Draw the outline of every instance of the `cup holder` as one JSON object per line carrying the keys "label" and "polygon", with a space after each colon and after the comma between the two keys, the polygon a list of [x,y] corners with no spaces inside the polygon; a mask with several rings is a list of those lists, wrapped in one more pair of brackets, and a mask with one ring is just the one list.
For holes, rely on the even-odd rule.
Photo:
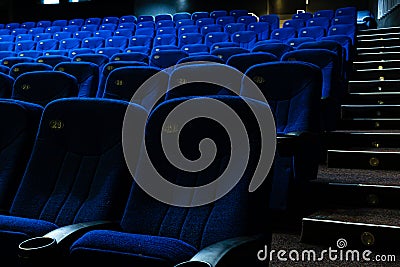
{"label": "cup holder", "polygon": [[174,267],[212,267],[211,264],[207,263],[208,262],[198,261],[186,261],[188,262],[184,262],[177,265]]}
{"label": "cup holder", "polygon": [[19,257],[21,261],[32,261],[36,259],[43,258],[43,257],[48,258],[54,257],[56,253],[55,254],[57,243],[55,239],[48,237],[35,237],[24,241],[19,244]]}

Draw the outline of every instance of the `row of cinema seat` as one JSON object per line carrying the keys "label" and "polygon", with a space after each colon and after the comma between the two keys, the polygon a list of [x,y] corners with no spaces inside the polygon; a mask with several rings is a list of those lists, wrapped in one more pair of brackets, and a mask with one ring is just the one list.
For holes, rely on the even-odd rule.
{"label": "row of cinema seat", "polygon": [[[344,68],[342,45],[334,41],[323,40],[300,44],[297,50],[285,44],[264,44],[271,50],[259,51],[240,50],[247,53],[231,53],[228,47],[217,48],[217,54],[190,54],[174,50],[155,51],[151,56],[141,53],[121,53],[112,58],[96,54],[78,55],[61,63],[56,56],[47,56],[54,61],[29,59],[23,63],[24,57],[10,58],[2,61],[0,113],[0,125],[9,125],[0,133],[0,208],[5,211],[0,217],[0,256],[11,266],[25,265],[29,266],[80,265],[83,261],[100,266],[206,266],[202,261],[229,266],[266,266],[254,256],[266,245],[270,247],[270,210],[301,206],[302,195],[307,194],[309,181],[316,178],[321,148],[320,134],[333,120],[322,114],[330,114],[329,101],[338,104],[343,87],[337,84]],[[151,160],[159,173],[170,182],[188,187],[207,184],[226,169],[231,151],[226,132],[212,120],[194,119],[190,126],[180,129],[179,122],[170,121],[165,125],[166,118],[176,107],[189,100],[205,105],[210,98],[220,101],[232,108],[244,124],[248,134],[251,148],[246,169],[241,180],[227,195],[210,204],[196,207],[178,207],[158,201],[150,196],[133,179],[126,165],[137,162],[135,178],[148,179],[141,148],[144,141]],[[249,185],[259,160],[261,139],[259,123],[249,105],[263,114],[270,110],[274,117],[278,146],[271,171],[261,187],[253,193],[249,193]],[[200,141],[208,137],[215,142],[218,151],[211,165],[200,172],[184,172],[169,162],[163,151],[159,134],[179,137],[181,152],[190,160],[197,160]],[[136,122],[145,126],[145,133],[135,124],[127,138],[133,157],[131,161],[124,158],[121,131],[125,114],[131,114]],[[199,76],[215,80],[219,86],[202,82],[187,83]],[[157,78],[152,80],[136,94],[145,81],[157,73]],[[245,155],[240,154],[238,162],[246,162]],[[196,193],[189,198],[189,202],[196,200]],[[258,90],[248,84],[250,80]],[[235,93],[229,92],[226,87],[231,88]],[[198,262],[179,264],[186,261]]]}
{"label": "row of cinema seat", "polygon": [[[61,56],[50,56],[41,58],[36,62],[27,58],[4,59],[2,63],[10,67],[3,66],[3,72],[2,79],[4,84],[0,94],[3,97],[11,97],[14,80],[21,84],[32,84],[31,79],[32,74],[22,75],[27,72],[37,71],[60,71],[72,75],[78,80],[78,96],[95,97],[103,97],[106,86],[107,79],[110,73],[118,68],[128,66],[150,66],[161,69],[180,64],[196,61],[210,61],[231,66],[244,73],[252,66],[256,64],[274,61],[300,61],[312,63],[320,68],[323,72],[324,84],[322,88],[322,99],[333,102],[333,106],[323,114],[337,114],[329,119],[324,120],[324,130],[334,130],[339,106],[345,92],[346,75],[348,68],[347,62],[342,53],[342,46],[334,41],[324,40],[323,41],[303,43],[295,50],[289,45],[278,43],[267,43],[256,47],[257,49],[251,52],[238,47],[228,48],[229,47],[215,49],[211,54],[188,56],[185,52],[172,50],[158,51],[151,57],[141,53],[116,54],[109,60],[106,56],[89,54],[75,56],[72,61],[68,58]],[[36,86],[40,88],[40,80]],[[35,75],[44,75],[43,72]],[[135,93],[131,90],[130,95]],[[332,112],[332,108],[337,111]]]}
{"label": "row of cinema seat", "polygon": [[[139,16],[139,20],[132,16],[131,20],[119,18],[108,17],[104,18],[78,19],[67,21],[63,24],[59,21],[48,28],[38,27],[30,28],[31,33],[21,33],[28,31],[27,28],[14,28],[12,32],[6,28],[4,33],[10,34],[0,36],[0,58],[12,56],[22,56],[35,57],[53,55],[59,55],[72,57],[82,53],[98,53],[110,56],[116,53],[125,52],[141,52],[149,54],[157,47],[161,46],[166,49],[179,48],[191,54],[209,52],[215,47],[228,46],[239,46],[246,49],[252,49],[258,42],[267,40],[286,43],[295,46],[303,42],[325,38],[335,39],[348,47],[349,37],[353,46],[355,44],[356,12],[354,8],[332,11],[318,11],[314,15],[310,13],[296,14],[292,19],[285,22],[282,28],[279,28],[279,17],[273,14],[260,16],[259,18],[244,10],[231,11],[229,17],[227,11],[203,12],[196,12],[189,16],[177,16],[175,20],[173,15],[167,14],[156,16]],[[86,28],[93,25],[98,28]]]}
{"label": "row of cinema seat", "polygon": [[[189,259],[203,248],[225,239],[249,234],[262,233],[263,237],[238,239],[232,244],[253,244],[259,250],[260,245],[268,244],[268,222],[259,221],[259,212],[264,211],[268,214],[269,205],[285,205],[289,188],[301,187],[316,175],[318,144],[310,142],[317,140],[320,129],[320,107],[322,76],[320,69],[314,65],[303,62],[277,62],[258,64],[250,68],[247,72],[268,101],[269,105],[250,100],[257,108],[265,111],[271,109],[275,117],[277,134],[281,137],[288,138],[297,145],[294,151],[278,150],[270,176],[264,185],[267,189],[248,194],[248,184],[252,172],[245,172],[245,177],[228,195],[212,204],[195,208],[178,208],[158,202],[134,185],[129,193],[131,178],[127,172],[121,146],[121,134],[122,122],[128,103],[125,99],[131,96],[127,91],[140,86],[144,80],[160,70],[149,66],[124,67],[115,70],[110,74],[104,98],[77,98],[60,95],[61,99],[51,101],[44,106],[31,103],[38,99],[2,99],[0,105],[3,109],[1,119],[17,126],[9,129],[2,155],[8,155],[7,161],[1,161],[9,169],[11,162],[13,172],[1,176],[3,180],[14,182],[5,189],[9,198],[1,204],[9,214],[0,216],[0,232],[5,238],[0,241],[2,259],[13,261],[18,253],[26,261],[32,261],[37,255],[43,262],[43,256],[51,263],[58,254],[50,248],[49,254],[28,250],[33,246],[41,246],[52,237],[56,238],[64,255],[69,255],[68,260],[75,264],[86,260],[100,265],[113,263],[119,266],[141,265],[146,266],[170,266]],[[217,96],[223,88],[196,83],[183,85],[181,81],[196,73],[208,77],[222,68],[229,74],[217,77],[222,85],[235,84],[232,73],[234,69],[226,65],[206,63],[185,65],[177,68],[169,75],[163,71],[155,83],[148,84],[149,94],[133,99],[132,110],[141,122],[149,111],[151,115],[147,122],[146,137],[154,162],[164,162],[159,136],[164,120],[173,108],[189,98],[207,96],[223,101],[235,110],[249,128],[251,144],[259,148],[257,124],[240,98],[226,94]],[[209,137],[217,143],[219,153],[212,166],[201,175],[177,172],[175,167],[161,164],[159,170],[177,184],[186,181],[194,175],[199,179],[195,183],[209,183],[207,179],[216,175],[226,166],[226,157],[229,147],[219,128],[210,122],[200,120],[189,128],[186,139],[181,136],[181,149],[185,154],[193,150],[193,141]],[[91,231],[80,237],[65,235],[85,225],[67,226],[73,224],[97,220],[118,220],[118,224],[85,224],[91,229],[100,229]],[[245,78],[238,79],[239,87],[232,86],[243,97],[254,98],[254,93],[247,87]],[[27,83],[21,86],[21,92],[41,90]],[[148,104],[156,102],[153,98],[166,95],[156,108]],[[19,152],[27,151],[34,146],[31,156],[21,157]],[[256,155],[251,154],[249,168],[254,168]],[[281,79],[290,73],[296,73],[296,79]],[[166,91],[168,86],[180,85],[171,91]],[[26,250],[17,250],[17,245],[24,241],[21,245]],[[40,128],[34,144],[35,129]],[[12,158],[6,149],[13,149]],[[200,260],[204,251],[194,258]],[[27,119],[23,116],[30,116],[36,120]],[[131,141],[136,149],[140,146]],[[130,136],[141,136],[139,132]],[[254,260],[254,249],[250,258]],[[54,83],[49,78],[46,83]],[[13,112],[22,118],[14,117]],[[188,158],[196,156],[189,153]],[[18,135],[21,131],[27,135]]]}

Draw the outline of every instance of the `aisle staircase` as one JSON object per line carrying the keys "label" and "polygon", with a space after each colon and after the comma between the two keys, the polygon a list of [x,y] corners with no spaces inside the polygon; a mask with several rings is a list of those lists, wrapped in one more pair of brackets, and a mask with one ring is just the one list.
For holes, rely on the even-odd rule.
{"label": "aisle staircase", "polygon": [[337,240],[344,237],[351,247],[365,247],[376,249],[397,249],[400,238],[400,54],[400,27],[392,28],[362,30],[358,32],[357,54],[354,59],[353,68],[348,87],[348,96],[341,108],[340,129],[329,134],[327,140],[328,147],[326,165],[321,166],[319,178],[313,184],[312,188],[315,198],[309,200],[310,204],[317,203],[314,214],[303,217],[301,228],[301,242],[309,244],[321,244],[335,246]]}

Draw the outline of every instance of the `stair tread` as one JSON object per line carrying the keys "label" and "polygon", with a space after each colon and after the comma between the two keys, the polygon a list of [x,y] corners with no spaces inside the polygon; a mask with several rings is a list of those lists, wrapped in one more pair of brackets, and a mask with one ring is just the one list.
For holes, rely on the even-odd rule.
{"label": "stair tread", "polygon": [[331,168],[321,164],[319,167],[317,179],[314,181],[317,182],[331,183],[352,184],[379,185],[380,186],[400,186],[400,172],[393,170],[382,170],[360,169],[335,168]]}
{"label": "stair tread", "polygon": [[319,220],[336,222],[340,222],[352,224],[367,225],[385,227],[385,226],[389,227],[400,228],[400,210],[393,209],[373,208],[354,208],[350,209],[342,209],[322,210],[314,213],[302,219],[304,220]]}

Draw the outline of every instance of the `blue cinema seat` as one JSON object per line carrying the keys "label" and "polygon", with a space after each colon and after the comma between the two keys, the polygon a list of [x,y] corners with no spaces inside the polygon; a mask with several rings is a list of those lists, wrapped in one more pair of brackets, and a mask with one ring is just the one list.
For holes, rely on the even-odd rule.
{"label": "blue cinema seat", "polygon": [[44,63],[38,63],[26,62],[24,63],[18,63],[12,66],[10,69],[9,75],[15,79],[22,74],[27,72],[36,71],[41,71],[52,70],[53,68],[52,66]]}
{"label": "blue cinema seat", "polygon": [[52,71],[35,71],[33,72],[28,72],[21,75],[16,79],[13,87],[12,98],[18,100],[34,103],[45,106],[50,102],[56,99],[70,97],[78,96],[78,87],[76,78],[71,75],[65,73]]}
{"label": "blue cinema seat", "polygon": [[233,55],[226,60],[226,64],[235,68],[244,73],[252,66],[258,64],[276,61],[277,61],[281,60],[273,54],[272,53],[264,52],[253,52],[251,53],[246,53]]}
{"label": "blue cinema seat", "polygon": [[272,186],[270,207],[274,210],[281,211],[289,211],[303,208],[301,196],[308,193],[310,180],[316,179],[318,170],[320,151],[320,107],[322,87],[322,72],[318,66],[305,62],[296,62],[281,61],[258,64],[251,67],[246,71],[241,90],[241,96],[259,99],[248,83],[250,79],[257,85],[268,102],[274,115],[277,132],[278,136],[293,138],[295,144],[291,153],[284,154],[276,153],[274,161],[274,177]]}
{"label": "blue cinema seat", "polygon": [[99,68],[96,64],[89,62],[62,62],[54,66],[54,70],[63,72],[71,75],[77,79],[78,89],[78,97],[94,97],[96,96],[99,83]]}
{"label": "blue cinema seat", "polygon": [[[13,85],[15,80],[14,77],[13,77],[7,73],[0,72],[0,98],[4,98],[7,99],[11,97]],[[8,72],[10,69],[11,68],[7,68]]]}
{"label": "blue cinema seat", "polygon": [[[44,110],[32,154],[8,215],[0,215],[0,234],[2,238],[0,242],[2,259],[12,267],[17,260],[19,243],[33,237],[32,247],[36,242],[37,238],[62,226],[93,221],[110,220],[119,220],[125,205],[132,179],[128,171],[122,150],[121,139],[121,130],[124,117],[129,106],[131,114],[141,121],[145,119],[147,115],[143,108],[136,105],[114,100],[100,99],[71,98],[53,101],[46,106]],[[139,147],[142,139],[141,131],[132,129],[130,144]],[[55,256],[55,252],[45,256],[46,261],[51,261]],[[18,258],[24,261],[31,260],[25,256]],[[61,243],[62,237],[57,240],[57,245]]]}
{"label": "blue cinema seat", "polygon": [[0,99],[0,120],[2,127],[0,135],[0,206],[1,214],[8,214],[8,213],[29,159],[37,132],[38,127],[43,108],[38,105],[21,101]]}
{"label": "blue cinema seat", "polygon": [[[211,98],[223,103],[233,110],[244,124],[248,137],[250,149],[249,157],[246,161],[243,154],[239,155],[238,163],[242,160],[248,163],[243,174],[238,177],[240,181],[223,197],[212,203],[196,207],[179,207],[160,202],[149,195],[134,183],[124,215],[118,228],[90,231],[74,242],[70,249],[70,265],[77,265],[85,261],[97,266],[157,266],[172,267],[183,262],[180,266],[205,266],[198,261],[209,262],[210,266],[218,266],[220,262],[240,263],[240,266],[266,266],[253,256],[264,246],[270,244],[270,222],[268,209],[269,187],[269,176],[255,192],[250,193],[248,189],[252,175],[259,161],[261,136],[257,120],[246,102],[241,97],[219,97],[215,96]],[[190,127],[183,128],[180,132],[179,124],[163,125],[167,116],[179,105],[190,99],[204,105],[205,98],[180,98],[163,102],[151,113],[146,124],[146,145],[149,156],[159,172],[170,182],[188,187],[207,184],[220,175],[226,167],[231,148],[225,130],[212,120],[204,119],[192,120]],[[208,137],[215,143],[218,151],[210,167],[198,173],[184,172],[169,163],[163,152],[160,134],[167,135],[175,141],[179,133],[180,149],[190,160],[198,158],[198,143]],[[256,110],[265,112],[269,105],[255,101],[248,100]],[[136,176],[146,175],[145,167],[139,162]],[[197,194],[188,198],[189,203]],[[220,254],[214,251],[219,247]],[[224,189],[218,187],[217,191]]]}

